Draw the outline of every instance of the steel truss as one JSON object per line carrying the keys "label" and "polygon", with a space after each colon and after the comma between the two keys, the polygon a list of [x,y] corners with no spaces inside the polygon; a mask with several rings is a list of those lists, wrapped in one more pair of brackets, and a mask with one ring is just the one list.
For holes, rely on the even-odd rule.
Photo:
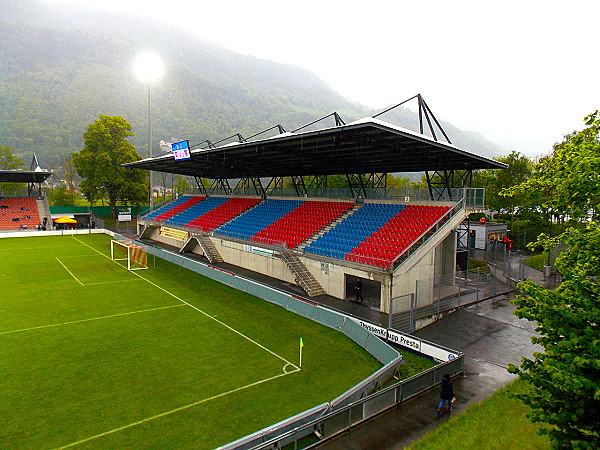
{"label": "steel truss", "polygon": [[228,179],[224,178],[219,178],[221,179],[214,179],[210,187],[210,189],[219,189],[223,191],[226,195],[231,195],[233,191],[229,183]]}
{"label": "steel truss", "polygon": [[445,170],[441,171],[425,171],[426,178],[431,199],[434,200],[442,200],[451,198],[451,188],[459,188],[470,187],[472,183],[472,170]]}
{"label": "steel truss", "polygon": [[418,99],[419,122],[420,133],[423,134],[424,126],[423,118],[424,116],[434,140],[438,141],[432,122],[433,121],[448,143],[452,144],[450,140],[433,113],[426,103],[421,94],[418,94],[400,103],[388,108],[371,117],[375,118],[384,114],[416,98]]}
{"label": "steel truss", "polygon": [[204,196],[208,197],[208,193],[203,181],[202,178],[198,177],[194,177],[194,180],[199,190]]}
{"label": "steel truss", "polygon": [[[377,128],[366,133],[362,128],[351,128],[353,124],[347,125],[337,112],[333,112],[288,133],[291,137],[299,131],[306,132],[319,145],[324,146],[330,153],[337,148],[341,159],[354,146],[380,152],[387,158],[394,158],[396,153],[403,148],[405,137],[397,139],[394,145],[391,137]],[[409,171],[424,170],[431,199],[440,200],[449,198],[452,188],[471,187],[472,177],[471,160],[458,164],[459,159],[447,165],[454,168],[445,170],[429,170],[426,153],[421,165],[416,169],[414,161],[404,156],[406,165],[411,167]],[[330,174],[344,174],[348,188],[354,198],[367,198],[378,192],[374,190],[387,187],[387,173],[367,172],[371,170],[384,170],[389,173],[394,170],[386,170],[385,165],[380,163],[377,168],[365,166],[366,173],[344,173],[347,167],[330,163],[325,172]],[[284,187],[284,176],[271,177],[265,189],[258,175],[264,180],[269,179],[268,173],[253,173],[249,177],[247,172],[235,168],[235,163],[228,172],[229,178],[213,179],[211,187],[227,194],[234,192],[229,183],[229,179],[239,179],[235,189],[253,189],[259,197],[265,197]],[[441,138],[451,145],[451,141],[439,122],[421,95],[418,94],[372,116],[376,118],[415,99],[418,103],[418,112],[419,128],[421,135],[426,131],[436,141]],[[219,149],[229,142],[242,144],[241,150],[246,149],[258,137],[261,143],[265,133],[280,135],[287,132],[279,123],[245,139],[239,132],[213,143],[209,139],[191,147],[201,149]],[[291,175],[291,182],[297,196],[303,197],[316,190],[327,188],[327,174],[317,176]],[[332,119],[340,130],[331,138],[330,133],[319,141],[320,135],[314,136],[306,129],[319,122]],[[273,159],[285,153],[278,145],[278,140],[265,140],[263,145],[268,146],[276,154],[272,158],[279,174],[288,167]],[[195,182],[202,192],[206,194],[207,189],[200,180]],[[205,156],[198,156],[205,159],[214,153],[208,151]],[[411,140],[410,145],[423,146],[422,142],[414,143]],[[251,153],[242,151],[243,158],[247,158]],[[440,168],[439,163],[430,167]],[[313,167],[313,171],[320,171],[318,167]],[[225,173],[214,174],[223,177]],[[403,166],[396,166],[401,171]],[[333,157],[334,162],[340,158]],[[457,158],[465,156],[457,154]],[[257,147],[256,152],[263,148]]]}
{"label": "steel truss", "polygon": [[387,174],[385,173],[372,173],[370,174],[345,174],[348,185],[353,198],[357,199],[360,197],[368,199],[367,188],[372,188],[377,189],[386,188]]}
{"label": "steel truss", "polygon": [[260,178],[256,177],[247,177],[239,180],[237,184],[234,189],[234,191],[240,191],[244,192],[248,189],[253,189],[257,195],[263,200],[267,198],[266,191],[261,182]]}

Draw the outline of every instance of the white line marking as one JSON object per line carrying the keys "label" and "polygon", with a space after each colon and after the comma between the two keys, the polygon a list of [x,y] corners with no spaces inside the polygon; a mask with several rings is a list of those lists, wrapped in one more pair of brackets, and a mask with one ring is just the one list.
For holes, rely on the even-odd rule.
{"label": "white line marking", "polygon": [[293,373],[301,370],[297,368],[291,372],[287,372],[249,384],[245,386],[236,388],[228,391],[178,408],[162,413],[156,415],[112,430],[104,432],[99,434],[58,448],[57,450],[59,450],[75,446],[98,438],[124,430],[159,418],[181,411],[218,398],[261,384]]}
{"label": "white line marking", "polygon": [[20,253],[20,251],[33,250],[55,250],[59,248],[76,248],[76,246],[72,245],[66,245],[68,246],[64,246],[42,247],[38,247],[22,248],[18,247],[10,248],[4,248],[0,249],[0,251],[14,251],[18,250]]}
{"label": "white line marking", "polygon": [[65,265],[57,256],[56,259],[71,276],[82,286],[86,286],[65,266]]}
{"label": "white line marking", "polygon": [[15,330],[5,331],[0,332],[0,335],[2,335],[30,331],[72,324],[94,321],[117,317],[148,312],[165,309],[180,307],[185,306],[181,304],[176,304],[178,305],[173,305],[149,309],[130,312],[92,318],[53,324],[27,328]]}
{"label": "white line marking", "polygon": [[[185,304],[225,327],[235,333],[257,346],[271,354],[286,363],[299,370],[301,369],[294,364],[247,336],[221,321],[193,305],[189,303],[158,285],[134,272],[132,273],[181,302]],[[108,256],[74,237],[75,240],[88,247],[110,260]],[[124,267],[117,263],[115,263],[121,267]]]}
{"label": "white line marking", "polygon": [[83,286],[91,286],[108,284],[119,283],[130,282],[135,281],[139,281],[138,279],[132,278],[134,279],[130,279],[111,281],[102,282],[92,283],[87,283]]}

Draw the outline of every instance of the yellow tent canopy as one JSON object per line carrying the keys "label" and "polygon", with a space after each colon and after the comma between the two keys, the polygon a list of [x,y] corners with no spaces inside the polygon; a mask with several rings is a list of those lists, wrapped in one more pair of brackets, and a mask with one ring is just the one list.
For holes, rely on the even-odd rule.
{"label": "yellow tent canopy", "polygon": [[77,222],[78,221],[74,219],[69,217],[63,216],[53,220],[55,221],[53,222],[60,224],[76,224]]}

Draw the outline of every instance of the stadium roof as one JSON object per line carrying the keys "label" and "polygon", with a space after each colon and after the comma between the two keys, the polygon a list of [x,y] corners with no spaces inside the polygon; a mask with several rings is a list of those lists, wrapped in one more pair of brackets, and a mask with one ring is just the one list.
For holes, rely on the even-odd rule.
{"label": "stadium roof", "polygon": [[129,167],[213,179],[349,174],[491,169],[506,168],[505,164],[462,150],[455,146],[372,117],[368,117],[348,124],[306,132],[285,132],[269,138],[248,142],[234,142],[217,147],[192,150],[190,159],[176,161],[171,153],[124,164]]}
{"label": "stadium roof", "polygon": [[42,170],[33,170],[29,171],[15,170],[0,170],[0,182],[25,183],[43,183],[46,179],[52,175],[52,171]]}

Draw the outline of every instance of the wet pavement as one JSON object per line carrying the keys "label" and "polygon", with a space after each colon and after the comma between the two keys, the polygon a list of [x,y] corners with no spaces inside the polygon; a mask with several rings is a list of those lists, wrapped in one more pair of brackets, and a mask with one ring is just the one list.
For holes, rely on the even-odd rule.
{"label": "wet pavement", "polygon": [[[465,355],[464,376],[453,380],[454,389],[457,399],[453,407],[453,414],[459,414],[467,408],[469,404],[480,402],[513,380],[515,376],[508,373],[506,368],[509,363],[519,364],[522,356],[531,357],[533,352],[542,350],[531,343],[530,337],[535,334],[535,325],[512,314],[515,308],[509,301],[511,297],[507,295],[484,301],[478,304],[461,309],[418,331],[414,334],[435,343],[462,351]],[[404,403],[362,424],[319,446],[318,449],[403,449],[444,422],[449,416],[438,419],[436,415],[436,408],[439,397],[438,389],[434,389]]]}

